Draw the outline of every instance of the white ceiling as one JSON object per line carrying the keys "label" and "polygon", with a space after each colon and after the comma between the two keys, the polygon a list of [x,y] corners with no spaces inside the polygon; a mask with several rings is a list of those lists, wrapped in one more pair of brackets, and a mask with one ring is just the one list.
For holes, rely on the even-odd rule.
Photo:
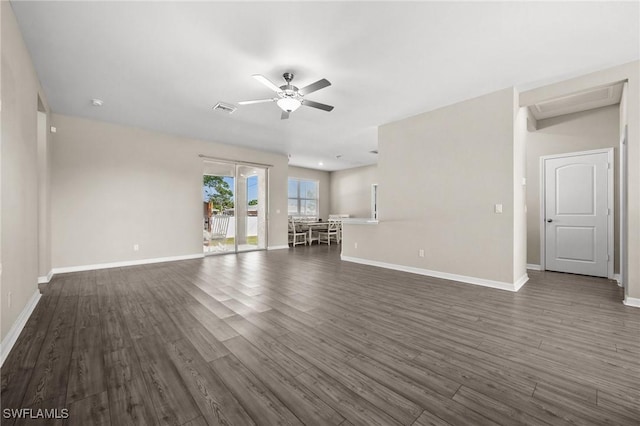
{"label": "white ceiling", "polygon": [[[398,2],[30,2],[13,0],[13,7],[53,112],[92,118],[170,133],[287,154],[292,165],[329,170],[338,170],[376,162],[377,126],[509,86],[527,89],[640,58],[639,2]],[[284,71],[294,72],[298,88],[326,77],[333,85],[309,95],[309,99],[336,106],[332,113],[304,107],[291,114],[290,120],[280,120],[280,111],[274,103],[241,106],[231,115],[211,109],[219,101],[238,105],[237,101],[270,97],[274,94],[250,76],[259,72],[279,84]],[[105,100],[102,108],[91,107],[92,97]]]}

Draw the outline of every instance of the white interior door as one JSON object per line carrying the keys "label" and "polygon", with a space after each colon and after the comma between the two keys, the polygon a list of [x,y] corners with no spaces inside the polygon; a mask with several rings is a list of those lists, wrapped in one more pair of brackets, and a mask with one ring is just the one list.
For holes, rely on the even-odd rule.
{"label": "white interior door", "polygon": [[608,227],[612,217],[612,184],[610,174],[612,151],[601,151],[594,153],[578,153],[561,157],[543,158],[543,170],[545,194],[543,224],[545,236],[545,269],[555,271],[605,277],[609,275],[610,254],[612,247],[610,240],[613,230]]}

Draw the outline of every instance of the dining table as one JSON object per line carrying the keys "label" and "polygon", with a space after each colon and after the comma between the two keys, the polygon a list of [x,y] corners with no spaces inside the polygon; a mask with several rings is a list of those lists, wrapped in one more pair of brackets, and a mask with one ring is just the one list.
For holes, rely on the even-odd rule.
{"label": "dining table", "polygon": [[318,222],[305,222],[300,224],[304,227],[307,227],[308,236],[307,239],[307,244],[310,245],[313,241],[313,231],[327,231],[329,223],[320,221]]}

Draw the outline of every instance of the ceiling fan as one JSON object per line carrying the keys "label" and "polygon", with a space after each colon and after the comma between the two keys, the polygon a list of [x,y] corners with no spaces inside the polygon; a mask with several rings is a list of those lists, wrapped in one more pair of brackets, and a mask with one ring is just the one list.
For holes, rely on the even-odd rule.
{"label": "ceiling fan", "polygon": [[241,105],[245,105],[269,102],[275,102],[282,110],[281,119],[288,119],[290,114],[301,106],[307,106],[327,111],[331,111],[335,107],[305,99],[306,95],[331,85],[329,81],[325,79],[319,80],[300,89],[290,83],[294,77],[293,73],[285,72],[283,75],[286,84],[279,87],[271,81],[262,75],[258,74],[251,76],[272,90],[276,92],[277,97],[265,99],[244,101],[238,102]]}

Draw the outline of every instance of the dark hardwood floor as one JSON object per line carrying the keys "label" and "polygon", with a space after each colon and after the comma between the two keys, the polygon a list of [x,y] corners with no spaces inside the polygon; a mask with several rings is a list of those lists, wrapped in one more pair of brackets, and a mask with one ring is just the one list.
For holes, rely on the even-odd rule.
{"label": "dark hardwood floor", "polygon": [[640,418],[640,309],[622,306],[622,289],[608,280],[553,273],[530,272],[531,279],[518,294],[339,261],[339,247],[316,246],[60,275],[42,288],[43,296],[2,369],[2,408],[68,408],[69,419],[55,421],[2,419],[2,425],[27,424],[127,425],[134,424],[207,425],[229,424],[392,425],[594,424],[637,425]]}

